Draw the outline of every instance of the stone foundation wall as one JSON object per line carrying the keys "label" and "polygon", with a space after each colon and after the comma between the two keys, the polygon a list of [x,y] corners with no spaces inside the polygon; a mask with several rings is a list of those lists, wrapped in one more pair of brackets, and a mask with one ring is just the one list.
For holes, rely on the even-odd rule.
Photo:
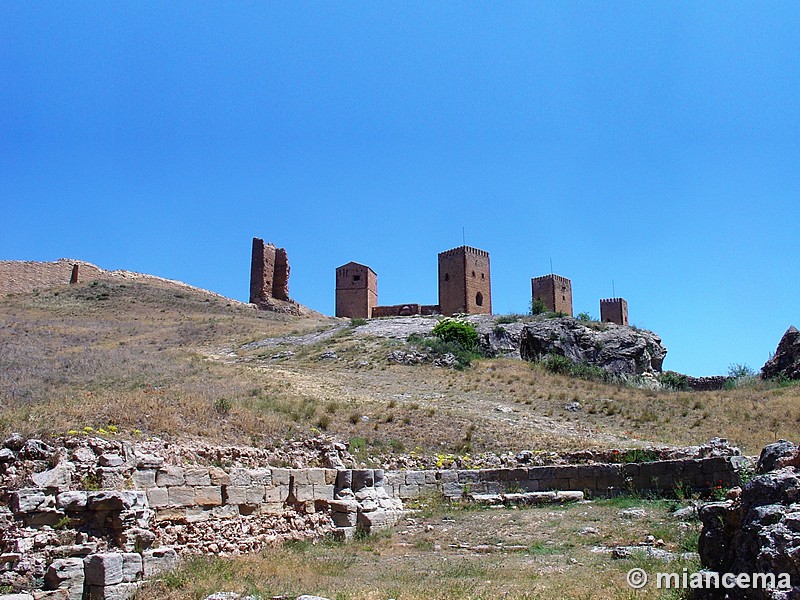
{"label": "stone foundation wall", "polygon": [[[234,554],[257,551],[280,540],[331,534],[348,539],[358,530],[392,527],[402,515],[403,501],[438,493],[451,500],[463,499],[490,504],[558,502],[630,492],[673,493],[676,489],[697,492],[738,485],[741,455],[618,464],[581,464],[469,470],[386,471],[382,469],[235,467],[167,463],[163,456],[143,453],[124,441],[96,456],[81,445],[72,452],[73,460],[50,461],[56,465],[27,476],[24,489],[4,489],[0,509],[0,578],[20,589],[26,589],[26,582],[44,581],[45,591],[38,590],[36,598],[127,598],[144,578],[174,566],[180,556],[203,553]],[[53,448],[39,441],[10,438],[0,455],[5,473],[29,455],[43,460]],[[76,489],[87,482],[87,472],[102,486],[117,488],[92,491]]]}
{"label": "stone foundation wall", "polygon": [[539,466],[531,468],[386,472],[386,487],[390,496],[406,500],[429,494],[440,493],[451,501],[467,495],[505,493],[523,491],[534,492],[557,491],[584,491],[590,496],[612,496],[628,492],[672,494],[678,488],[704,493],[719,486],[730,487],[739,484],[737,457],[713,457],[702,459],[685,459],[639,463]]}

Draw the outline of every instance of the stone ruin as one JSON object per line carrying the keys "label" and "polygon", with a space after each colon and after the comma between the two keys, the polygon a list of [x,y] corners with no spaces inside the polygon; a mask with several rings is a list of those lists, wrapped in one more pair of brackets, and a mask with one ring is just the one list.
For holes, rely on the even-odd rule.
{"label": "stone ruin", "polygon": [[438,254],[438,283],[439,305],[425,305],[417,303],[377,306],[377,274],[369,267],[352,261],[336,269],[336,307],[335,316],[349,318],[375,318],[420,315],[491,314],[491,285],[489,252],[467,246],[462,246]]}
{"label": "stone ruin", "polygon": [[359,529],[366,532],[393,526],[403,514],[404,501],[438,494],[448,500],[469,501],[487,505],[558,504],[583,500],[585,493],[603,497],[631,490],[668,494],[678,486],[707,493],[710,483],[739,484],[739,450],[721,446],[710,453],[700,448],[684,457],[645,463],[593,463],[470,469],[396,470],[347,468],[343,461],[353,462],[344,445],[332,441],[321,444],[307,462],[331,465],[327,468],[289,468],[269,466],[264,449],[242,447],[178,446],[155,440],[134,443],[101,438],[77,437],[61,438],[50,443],[14,434],[2,443],[0,456],[0,585],[19,591],[25,600],[122,600],[133,595],[144,580],[176,566],[181,557],[202,554],[229,556],[257,551],[285,540],[334,536],[348,539]]}
{"label": "stone ruin", "polygon": [[255,304],[258,309],[293,314],[301,314],[300,306],[289,297],[289,284],[290,268],[286,248],[277,248],[271,243],[265,244],[264,240],[259,238],[253,238],[252,245],[250,280],[250,303]]}

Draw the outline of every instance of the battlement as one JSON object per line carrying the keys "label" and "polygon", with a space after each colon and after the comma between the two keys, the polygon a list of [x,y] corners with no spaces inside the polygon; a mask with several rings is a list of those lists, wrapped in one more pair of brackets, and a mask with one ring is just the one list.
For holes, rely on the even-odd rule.
{"label": "battlement", "polygon": [[476,256],[483,257],[488,259],[489,255],[487,251],[464,245],[459,247],[444,251],[439,253],[439,257],[459,256],[463,254],[471,254]]}
{"label": "battlement", "polygon": [[532,278],[532,281],[543,281],[547,280],[547,281],[551,280],[562,284],[566,284],[571,285],[571,280],[565,277],[559,275],[553,274],[546,275]]}
{"label": "battlement", "polygon": [[618,297],[617,298],[613,298],[601,299],[600,302],[602,304],[606,303],[609,304],[624,302],[626,302],[626,300],[622,298]]}

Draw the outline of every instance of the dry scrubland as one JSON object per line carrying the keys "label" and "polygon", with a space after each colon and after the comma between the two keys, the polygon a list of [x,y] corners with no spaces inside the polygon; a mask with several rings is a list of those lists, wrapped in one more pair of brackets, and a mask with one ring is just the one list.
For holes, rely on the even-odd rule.
{"label": "dry scrubland", "polygon": [[[245,306],[163,283],[89,283],[0,299],[0,431],[58,435],[77,430],[114,425],[127,434],[202,438],[216,442],[267,445],[325,430],[347,441],[357,437],[363,455],[407,451],[460,453],[528,449],[552,450],[631,445],[646,441],[674,444],[696,444],[715,436],[727,437],[752,454],[777,437],[792,438],[800,418],[800,388],[794,386],[772,389],[761,386],[721,392],[654,392],[563,377],[512,359],[477,360],[467,371],[390,364],[385,356],[403,341],[355,336],[349,327],[321,342],[304,346],[285,345],[246,352],[239,347],[254,340],[323,330],[342,323],[319,315],[301,318],[256,311]],[[337,352],[338,361],[319,358],[328,349]],[[579,401],[581,411],[568,412],[566,404]],[[291,357],[271,358],[288,348],[296,353]]]}
{"label": "dry scrubland", "polygon": [[[58,435],[86,427],[99,428],[114,424],[126,435],[155,435],[167,438],[197,437],[216,442],[267,445],[325,430],[347,441],[355,438],[362,457],[405,451],[452,453],[530,449],[556,450],[639,444],[643,441],[674,444],[696,444],[715,436],[727,437],[752,454],[777,437],[793,437],[800,418],[800,387],[768,388],[760,386],[721,392],[654,392],[563,377],[514,359],[478,360],[467,371],[389,364],[386,354],[405,343],[395,339],[358,337],[349,326],[324,341],[304,346],[286,345],[249,351],[240,350],[243,344],[265,338],[320,331],[342,323],[320,315],[302,318],[256,311],[243,305],[162,283],[112,282],[58,288],[0,299],[0,431]],[[328,349],[337,352],[338,361],[319,358]],[[581,411],[568,412],[566,404],[579,401]],[[294,356],[271,358],[289,348]]]}

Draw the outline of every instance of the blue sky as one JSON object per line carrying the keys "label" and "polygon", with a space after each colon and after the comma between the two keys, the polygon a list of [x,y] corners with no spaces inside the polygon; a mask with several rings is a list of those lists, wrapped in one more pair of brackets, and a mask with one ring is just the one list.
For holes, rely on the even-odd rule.
{"label": "blue sky", "polygon": [[660,333],[669,351],[665,367],[696,375],[724,373],[732,362],[761,367],[790,323],[800,326],[798,218],[800,189],[800,15],[796,3],[599,2],[207,3],[118,2],[4,3],[0,20],[0,259],[47,260],[67,257],[181,280],[247,301],[251,237],[263,237],[287,248],[292,268],[290,291],[296,300],[330,315],[334,307],[334,267],[352,260],[370,265],[379,275],[379,303],[436,302],[436,253],[466,242],[491,252],[494,312],[525,312],[530,298],[530,278],[553,270],[573,280],[575,310],[599,314],[598,300],[615,292],[629,300],[631,321]]}

